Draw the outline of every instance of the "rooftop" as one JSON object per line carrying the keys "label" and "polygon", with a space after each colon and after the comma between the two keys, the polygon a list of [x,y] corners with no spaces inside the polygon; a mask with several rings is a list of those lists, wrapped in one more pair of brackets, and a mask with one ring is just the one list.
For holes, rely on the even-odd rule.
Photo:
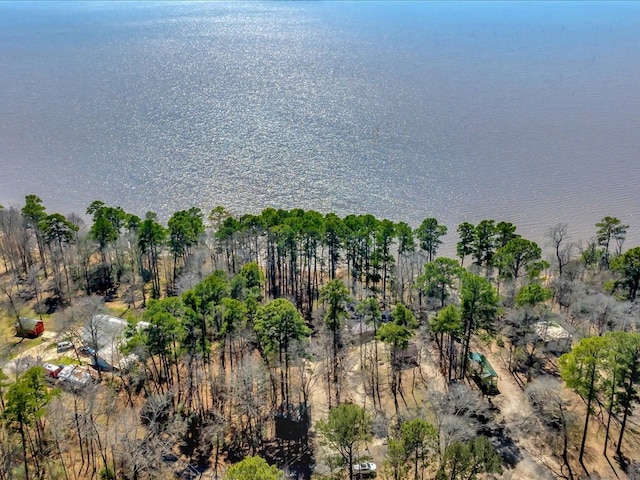
{"label": "rooftop", "polygon": [[101,314],[92,316],[90,320],[84,326],[81,336],[82,341],[84,345],[95,349],[100,350],[104,348],[118,343],[118,340],[122,337],[127,326],[127,321],[121,318]]}
{"label": "rooftop", "polygon": [[499,377],[496,372],[491,365],[486,356],[478,352],[472,352],[469,356],[469,360],[476,363],[480,366],[482,370],[480,376],[483,378],[488,378],[490,377],[495,378]]}

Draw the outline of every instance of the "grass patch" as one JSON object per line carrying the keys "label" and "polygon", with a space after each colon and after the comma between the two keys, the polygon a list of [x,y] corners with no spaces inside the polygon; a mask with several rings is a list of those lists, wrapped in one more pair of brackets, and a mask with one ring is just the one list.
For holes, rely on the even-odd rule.
{"label": "grass patch", "polygon": [[15,317],[4,315],[0,315],[0,337],[5,338],[15,335]]}
{"label": "grass patch", "polygon": [[128,305],[120,301],[114,301],[106,304],[109,315],[114,316],[120,318],[125,318],[124,316],[132,312]]}
{"label": "grass patch", "polygon": [[57,365],[78,365],[82,364],[76,359],[78,358],[73,358],[66,355],[57,358],[53,361],[50,363],[53,363]]}
{"label": "grass patch", "polygon": [[41,336],[34,339],[15,337],[17,336],[12,336],[0,349],[0,359],[5,360],[12,360],[18,355],[31,348],[42,344],[44,340]]}

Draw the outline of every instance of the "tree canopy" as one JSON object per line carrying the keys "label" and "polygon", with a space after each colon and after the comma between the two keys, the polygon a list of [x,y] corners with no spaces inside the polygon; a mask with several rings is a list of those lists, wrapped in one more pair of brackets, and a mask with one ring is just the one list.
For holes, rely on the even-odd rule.
{"label": "tree canopy", "polygon": [[279,471],[277,467],[269,465],[262,457],[250,456],[229,467],[224,477],[225,480],[280,480],[284,479],[284,475]]}
{"label": "tree canopy", "polygon": [[344,403],[330,410],[327,421],[322,420],[317,422],[316,426],[324,441],[330,448],[338,452],[345,461],[348,467],[350,479],[353,480],[353,464],[357,457],[360,446],[365,442],[372,438],[372,419],[369,413],[363,407],[348,403]]}
{"label": "tree canopy", "polygon": [[633,300],[636,298],[640,284],[640,247],[634,247],[623,254],[613,259],[611,263],[611,268],[620,275],[621,279],[620,284],[627,288],[629,300]]}

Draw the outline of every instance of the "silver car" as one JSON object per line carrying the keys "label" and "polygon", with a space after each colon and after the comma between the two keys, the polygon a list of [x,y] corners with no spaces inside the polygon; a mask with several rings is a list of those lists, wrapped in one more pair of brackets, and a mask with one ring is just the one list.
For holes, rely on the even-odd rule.
{"label": "silver car", "polygon": [[377,467],[375,463],[369,462],[365,462],[363,463],[358,463],[353,465],[353,473],[356,478],[372,478],[376,477],[377,473]]}

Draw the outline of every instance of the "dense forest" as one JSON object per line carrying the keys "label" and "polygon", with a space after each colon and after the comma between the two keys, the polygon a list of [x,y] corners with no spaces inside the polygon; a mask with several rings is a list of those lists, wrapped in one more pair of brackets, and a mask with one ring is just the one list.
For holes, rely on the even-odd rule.
{"label": "dense forest", "polygon": [[[511,222],[491,220],[457,225],[456,259],[437,256],[449,228],[428,217],[417,227],[376,217],[268,208],[257,214],[234,215],[219,206],[206,215],[197,207],[174,213],[164,226],[152,211],[142,218],[96,199],[83,216],[48,213],[40,197],[27,195],[23,206],[0,209],[0,479],[304,478],[470,479],[475,478],[640,478],[639,419],[635,414],[640,380],[640,309],[636,301],[640,279],[640,246],[624,247],[628,226],[613,216],[595,222],[593,239],[570,239],[566,223],[548,227],[543,246],[522,237]],[[117,342],[119,353],[136,361],[110,368],[100,368],[98,337],[105,318],[122,317],[127,323]],[[76,389],[52,375],[51,366],[85,365],[92,381]],[[46,333],[30,339],[14,336],[28,318],[43,320]],[[58,342],[70,342],[68,351],[57,351]]]}

